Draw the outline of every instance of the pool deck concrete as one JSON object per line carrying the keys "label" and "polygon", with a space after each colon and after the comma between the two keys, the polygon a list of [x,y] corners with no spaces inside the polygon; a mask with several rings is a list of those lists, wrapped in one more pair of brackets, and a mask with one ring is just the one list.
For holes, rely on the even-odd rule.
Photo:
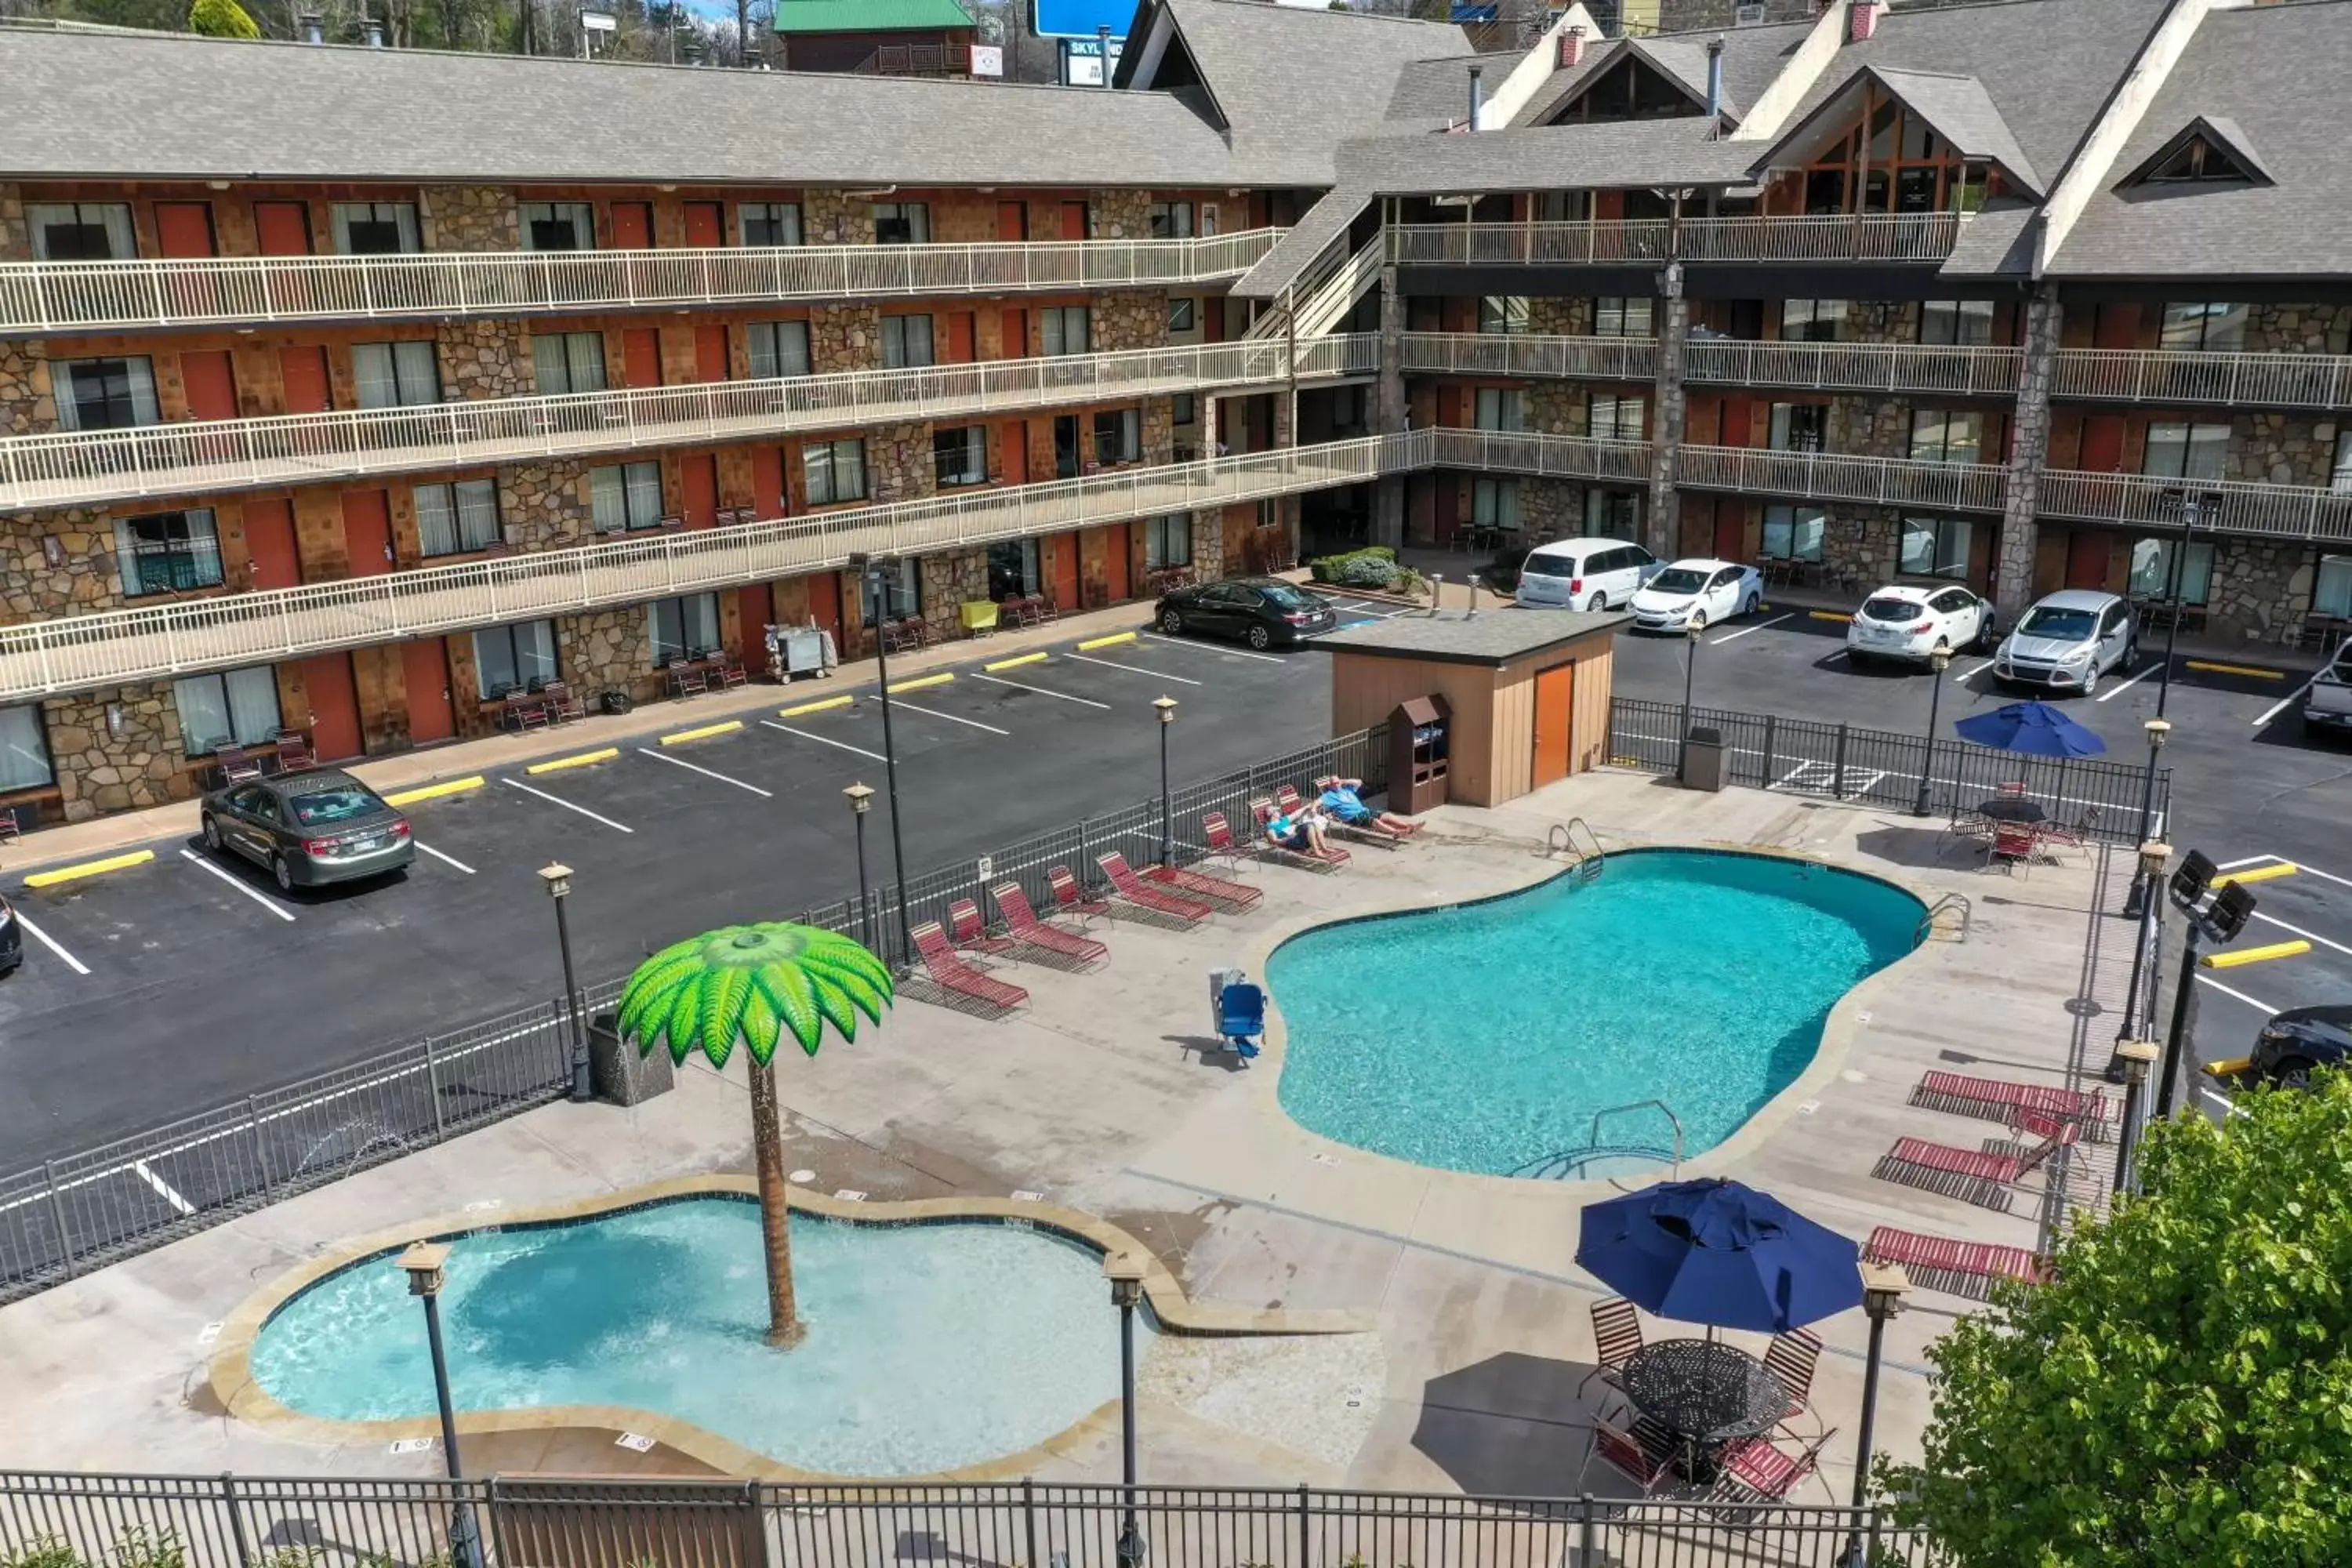
{"label": "pool deck concrete", "polygon": [[[791,1121],[788,1163],[817,1173],[811,1190],[895,1200],[1037,1194],[1139,1237],[1200,1308],[1360,1314],[1374,1332],[1162,1342],[1145,1364],[1142,1473],[1165,1483],[1315,1483],[1496,1494],[1623,1490],[1604,1467],[1581,1472],[1592,1412],[1577,1394],[1593,1356],[1588,1309],[1606,1292],[1573,1264],[1578,1209],[1612,1184],[1513,1182],[1403,1165],[1305,1133],[1274,1102],[1281,1043],[1244,1072],[1204,1037],[1204,970],[1238,963],[1256,972],[1282,935],[1333,917],[1505,892],[1562,869],[1541,851],[1549,825],[1581,816],[1609,846],[1714,843],[1802,856],[1886,877],[1929,900],[1958,891],[1975,906],[1967,941],[1948,931],[1848,995],[1811,1070],[1729,1142],[1685,1164],[1685,1174],[1733,1174],[1857,1239],[1882,1223],[2030,1247],[2039,1237],[2038,1178],[2009,1215],[1872,1177],[1891,1142],[1910,1134],[1974,1148],[2000,1128],[1906,1103],[1922,1071],[1946,1068],[2060,1085],[2080,1021],[2084,941],[2098,879],[2081,856],[2014,878],[1976,870],[1970,851],[1936,859],[1937,822],[1758,791],[1695,794],[1645,775],[1609,771],[1562,783],[1501,809],[1444,808],[1423,842],[1391,852],[1366,847],[1336,876],[1254,867],[1265,905],[1188,933],[1111,921],[1112,964],[1085,977],[1011,965],[1033,1007],[992,1024],[904,999],[882,1027],[778,1068]],[[207,1378],[222,1325],[264,1287],[352,1239],[456,1213],[478,1217],[592,1201],[647,1184],[749,1169],[743,1079],[694,1068],[671,1094],[635,1109],[554,1105],[337,1183],[0,1310],[0,1386],[10,1390],[12,1420],[0,1425],[0,1467],[269,1474],[431,1475],[437,1453],[391,1454],[380,1434],[277,1429],[229,1415]],[[677,1448],[623,1449],[610,1428],[560,1426],[469,1438],[469,1470],[707,1474]],[[1798,1501],[1842,1500],[1849,1494],[1866,1325],[1858,1311],[1817,1326],[1828,1342],[1801,1431],[1837,1430]],[[1889,1330],[1878,1426],[1881,1451],[1914,1455],[1928,1408],[1923,1350],[1973,1302],[1920,1289]],[[1041,1479],[1116,1479],[1115,1427],[1089,1421],[1031,1458]],[[2107,1152],[2086,1148],[2074,1180],[2093,1191]]]}

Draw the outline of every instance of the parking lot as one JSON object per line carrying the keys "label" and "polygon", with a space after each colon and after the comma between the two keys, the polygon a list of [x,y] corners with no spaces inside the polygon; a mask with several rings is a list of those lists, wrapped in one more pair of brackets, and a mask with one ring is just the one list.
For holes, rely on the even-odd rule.
{"label": "parking lot", "polygon": [[[667,745],[660,738],[713,721],[691,700],[641,711],[646,726],[605,760],[532,773],[524,760],[483,770],[481,786],[406,805],[421,854],[394,879],[289,897],[247,861],[208,857],[194,837],[151,842],[148,862],[42,890],[25,887],[22,864],[4,882],[28,934],[24,969],[0,984],[0,1065],[14,1090],[0,1105],[0,1147],[17,1168],[465,1023],[536,1003],[562,990],[553,916],[537,868],[558,860],[574,868],[568,916],[583,984],[619,975],[646,952],[694,931],[740,920],[788,918],[856,890],[855,846],[845,785],[884,786],[882,711],[872,688],[823,680],[783,688],[727,733]],[[1148,631],[1091,648],[1077,635],[993,672],[1003,645],[982,641],[958,664],[895,677],[892,718],[908,874],[1157,794],[1160,738],[1154,699],[1177,699],[1171,772],[1181,783],[1299,747],[1328,732],[1328,674],[1320,657],[1164,638]],[[866,840],[870,874],[878,885],[891,874],[887,802],[877,794]],[[1350,603],[1355,619],[1394,613],[1394,606]]]}

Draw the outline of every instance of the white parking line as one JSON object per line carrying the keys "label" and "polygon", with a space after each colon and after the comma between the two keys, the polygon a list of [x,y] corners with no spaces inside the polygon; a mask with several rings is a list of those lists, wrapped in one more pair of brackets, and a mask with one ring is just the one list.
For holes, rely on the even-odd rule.
{"label": "white parking line", "polygon": [[2261,864],[2280,860],[2280,857],[2268,854],[2262,854],[2236,859],[2218,865],[2214,869],[2225,872]]}
{"label": "white parking line", "polygon": [[192,1215],[196,1212],[193,1205],[151,1170],[143,1160],[133,1160],[131,1168],[141,1177],[162,1197],[183,1215]]}
{"label": "white parking line", "polygon": [[2348,955],[2352,955],[2352,947],[2257,910],[2253,917],[2287,931],[2297,936]]}
{"label": "white parking line", "polygon": [[1832,662],[1848,658],[1850,649],[1841,647],[1832,653],[1825,656],[1821,662],[1825,663]]}
{"label": "white parking line", "polygon": [[2093,698],[2095,702],[2105,702],[2119,695],[2142,680],[2164,668],[2164,660],[2160,659],[2152,662],[2126,679]]}
{"label": "white parking line", "polygon": [[240,879],[190,849],[183,848],[180,852],[183,858],[202,869],[218,878],[233,889],[263,907],[285,921],[291,922],[297,920],[295,914],[259,891],[246,885]]}
{"label": "white parking line", "polygon": [[1002,736],[1009,735],[1011,731],[990,724],[940,710],[932,710],[899,700],[895,705],[907,710],[982,730]]}
{"label": "white parking line", "polygon": [[572,811],[625,834],[634,834],[632,828],[586,808],[509,778],[504,778],[499,781],[531,795]]}
{"label": "white parking line", "polygon": [[2250,1113],[2236,1106],[2231,1100],[2213,1090],[2200,1087],[2199,1092],[2205,1098],[2221,1107],[2227,1115],[2245,1116]]}
{"label": "white parking line", "polygon": [[974,673],[973,679],[1013,689],[1035,693],[1106,710],[1110,710],[1111,704],[1101,701],[983,673]]}
{"label": "white parking line", "polygon": [[772,798],[772,792],[653,749],[638,746],[637,751],[644,755],[703,775],[766,798]]}
{"label": "white parking line", "polygon": [[2252,727],[2261,727],[2269,723],[2277,714],[2301,699],[2317,680],[2325,669],[2325,665],[2322,669],[2315,672],[2303,685],[2265,710],[2252,721]]}
{"label": "white parking line", "polygon": [[2199,983],[2268,1015],[2279,1011],[2268,1004],[2250,996],[2201,974],[2197,977]]}
{"label": "white parking line", "polygon": [[475,868],[436,848],[421,840],[413,840],[416,848],[446,863],[467,875],[477,874]]}
{"label": "white parking line", "polygon": [[1062,656],[1068,658],[1132,673],[1188,685],[1199,686],[1206,683],[1202,680],[1163,673],[1147,667],[1130,666],[1080,654],[1071,653]]}
{"label": "white parking line", "polygon": [[1277,657],[1240,648],[1207,646],[1170,637],[1155,633],[1146,633],[1147,637],[1153,642],[1213,655],[1237,657],[1277,663],[1288,662]]}
{"label": "white parking line", "polygon": [[26,917],[20,907],[16,915],[17,923],[79,974],[88,976],[91,972],[71,953],[43,930]]}
{"label": "white parking line", "polygon": [[1708,639],[1707,646],[1717,646],[1793,618],[1794,612],[1783,614],[1769,620],[1753,625]]}
{"label": "white parking line", "polygon": [[1965,671],[1955,675],[1951,678],[1955,683],[1965,684],[1991,667],[1994,661],[1990,659],[1984,659]]}
{"label": "white parking line", "polygon": [[761,720],[763,726],[840,749],[879,762],[887,761],[883,755],[827,737],[770,720]]}

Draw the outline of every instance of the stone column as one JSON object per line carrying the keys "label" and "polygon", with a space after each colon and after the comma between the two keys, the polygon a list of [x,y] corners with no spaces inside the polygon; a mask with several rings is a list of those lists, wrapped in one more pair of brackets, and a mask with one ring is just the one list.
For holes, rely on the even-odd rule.
{"label": "stone column", "polygon": [[2050,435],[2050,395],[2063,314],[2053,285],[2039,285],[2028,302],[2021,376],[2013,424],[2012,453],[1994,563],[1996,608],[2002,624],[2012,624],[2032,602],[2038,537],[2038,492]]}
{"label": "stone column", "polygon": [[[1402,434],[1409,428],[1410,417],[1403,376],[1402,344],[1404,305],[1393,264],[1382,266],[1380,281],[1380,310],[1377,345],[1377,378],[1374,390],[1373,429],[1379,435]],[[1376,480],[1371,537],[1371,543],[1400,549],[1404,543],[1406,504],[1405,476],[1392,473]]]}
{"label": "stone column", "polygon": [[1684,383],[1685,349],[1689,309],[1683,296],[1680,263],[1669,263],[1663,276],[1664,298],[1660,300],[1655,371],[1655,397],[1652,423],[1653,458],[1645,543],[1653,554],[1668,560],[1680,554],[1679,495],[1675,481],[1685,431],[1686,405]]}

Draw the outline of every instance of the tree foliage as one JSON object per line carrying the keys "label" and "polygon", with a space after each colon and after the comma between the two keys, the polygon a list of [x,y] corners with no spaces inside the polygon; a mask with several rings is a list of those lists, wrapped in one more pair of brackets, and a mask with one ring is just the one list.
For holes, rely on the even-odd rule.
{"label": "tree foliage", "polygon": [[2194,1116],[2153,1128],[2142,1156],[2143,1196],[2125,1199],[2107,1221],[2081,1226],[2060,1247],[2051,1284],[2005,1295],[1996,1314],[1964,1321],[1929,1352],[1939,1373],[1923,1465],[1885,1468],[1877,1479],[1906,1521],[1932,1531],[1959,1568],[2298,1568],[2352,1563],[2352,1070],[2325,1073],[2313,1090],[2250,1093],[2223,1127]]}
{"label": "tree foliage", "polygon": [[190,32],[212,37],[236,38],[258,38],[261,35],[258,26],[236,0],[194,0],[187,18]]}

